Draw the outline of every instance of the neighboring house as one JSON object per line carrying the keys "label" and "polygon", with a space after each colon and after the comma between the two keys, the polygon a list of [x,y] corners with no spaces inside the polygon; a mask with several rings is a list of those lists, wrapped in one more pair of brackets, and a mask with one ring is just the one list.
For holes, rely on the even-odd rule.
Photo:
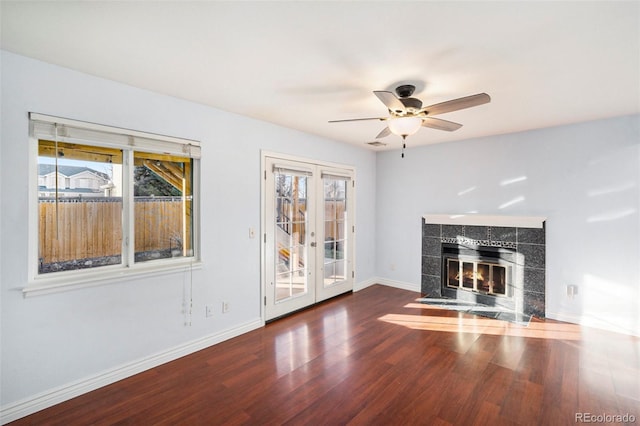
{"label": "neighboring house", "polygon": [[[106,173],[100,172],[84,166],[68,166],[58,166],[57,181],[57,192],[59,197],[97,197],[109,195],[107,191],[111,185],[109,177]],[[54,197],[56,194],[56,176],[55,165],[51,164],[38,164],[38,175],[39,197]]]}

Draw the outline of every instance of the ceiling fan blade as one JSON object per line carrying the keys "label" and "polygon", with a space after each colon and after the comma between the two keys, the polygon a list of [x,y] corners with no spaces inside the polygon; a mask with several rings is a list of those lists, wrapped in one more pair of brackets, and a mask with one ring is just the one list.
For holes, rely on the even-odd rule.
{"label": "ceiling fan blade", "polygon": [[391,133],[391,132],[388,126],[381,131],[380,132],[376,137],[376,139],[385,137],[390,135]]}
{"label": "ceiling fan blade", "polygon": [[447,131],[454,131],[462,127],[462,124],[440,119],[428,117],[424,117],[422,122],[422,126],[435,129]]}
{"label": "ceiling fan blade", "polygon": [[452,100],[428,106],[421,109],[421,112],[425,112],[429,115],[435,115],[455,111],[480,105],[490,102],[491,99],[489,95],[485,93],[481,93],[479,94],[473,95]]}
{"label": "ceiling fan blade", "polygon": [[384,121],[386,118],[374,117],[371,118],[358,118],[348,119],[330,120],[327,122],[331,123],[344,122],[357,121],[376,120]]}
{"label": "ceiling fan blade", "polygon": [[402,114],[406,112],[406,109],[403,103],[396,96],[396,95],[391,92],[387,91],[374,91],[373,93],[380,99],[389,110],[397,114]]}

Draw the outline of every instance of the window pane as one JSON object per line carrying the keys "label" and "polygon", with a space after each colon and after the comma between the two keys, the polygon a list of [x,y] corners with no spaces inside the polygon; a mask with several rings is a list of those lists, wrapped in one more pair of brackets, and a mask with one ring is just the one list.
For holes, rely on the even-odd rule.
{"label": "window pane", "polygon": [[346,268],[346,261],[330,261],[324,264],[324,286],[328,287],[334,284],[342,281],[346,278],[345,274]]}
{"label": "window pane", "polygon": [[135,262],[141,262],[164,258],[193,256],[193,226],[192,213],[193,209],[192,188],[192,159],[187,157],[139,152],[135,152],[133,176],[134,186],[134,196]]}
{"label": "window pane", "polygon": [[306,211],[307,202],[306,197],[307,176],[290,175],[285,172],[275,172],[275,188],[276,192],[275,205],[275,214],[276,220],[275,227],[276,243],[275,247],[276,277],[275,300],[279,301],[307,293],[307,266],[306,230],[308,218]]}
{"label": "window pane", "polygon": [[335,258],[338,259],[345,259],[346,240],[336,240],[335,244],[336,250]]}
{"label": "window pane", "polygon": [[347,265],[345,258],[345,251],[347,247],[347,235],[345,234],[347,225],[345,221],[347,209],[346,202],[346,193],[347,181],[342,179],[326,177],[323,180],[324,188],[324,285],[329,286],[339,282],[345,279]]}
{"label": "window pane", "polygon": [[336,231],[336,240],[343,240],[346,238],[345,233],[345,222],[343,221],[339,221],[335,223]]}
{"label": "window pane", "polygon": [[326,263],[324,266],[324,278],[323,282],[325,287],[334,284],[336,280],[335,279],[335,263],[331,262],[330,263]]}
{"label": "window pane", "polygon": [[275,300],[278,301],[285,299],[290,298],[292,294],[291,292],[292,286],[292,273],[284,273],[282,274],[277,274],[276,276],[274,292],[275,290]]}
{"label": "window pane", "polygon": [[116,149],[49,141],[38,140],[38,257],[39,263],[38,272],[42,274],[59,271],[84,269],[121,263],[122,235],[122,151]]}
{"label": "window pane", "polygon": [[324,178],[324,187],[325,199],[344,199],[346,195],[346,190],[345,192],[346,184],[347,180],[340,180],[333,178]]}

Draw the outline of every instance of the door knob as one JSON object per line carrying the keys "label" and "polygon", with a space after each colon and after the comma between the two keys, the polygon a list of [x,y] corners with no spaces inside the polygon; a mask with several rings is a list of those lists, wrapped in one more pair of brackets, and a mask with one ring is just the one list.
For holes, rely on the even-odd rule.
{"label": "door knob", "polygon": [[316,242],[311,242],[310,245],[312,247],[316,247]]}

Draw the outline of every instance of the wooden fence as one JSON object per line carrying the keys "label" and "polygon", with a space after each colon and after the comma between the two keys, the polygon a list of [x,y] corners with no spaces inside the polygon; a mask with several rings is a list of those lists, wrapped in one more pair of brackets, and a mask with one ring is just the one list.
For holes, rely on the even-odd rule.
{"label": "wooden fence", "polygon": [[[41,199],[39,205],[39,254],[40,262],[45,264],[49,263],[120,255],[122,250],[122,199],[114,197],[92,197],[60,199],[56,202],[50,199]],[[183,248],[183,199],[168,197],[136,197],[134,205],[135,253]],[[190,244],[188,240],[186,249],[190,249]]]}
{"label": "wooden fence", "polygon": [[[332,240],[344,239],[345,237],[344,223],[345,217],[345,201],[343,200],[334,201],[330,200],[326,200],[325,203],[324,213],[325,227],[324,231],[325,233],[325,239],[329,238]],[[337,221],[341,223],[333,223]]]}

